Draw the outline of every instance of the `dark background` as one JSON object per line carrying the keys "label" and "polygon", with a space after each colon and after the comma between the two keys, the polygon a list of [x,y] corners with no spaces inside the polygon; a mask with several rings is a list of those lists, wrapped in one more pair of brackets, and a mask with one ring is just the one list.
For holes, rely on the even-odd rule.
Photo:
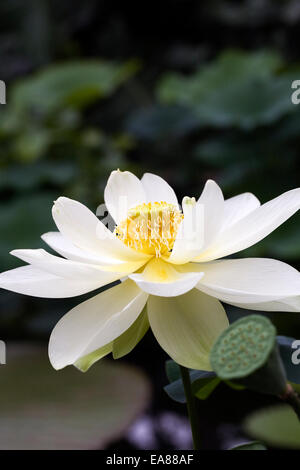
{"label": "dark background", "polygon": [[[207,178],[213,178],[220,184],[226,197],[245,191],[254,192],[263,202],[299,185],[300,109],[291,102],[291,82],[300,78],[300,55],[299,40],[300,6],[297,0],[198,1],[174,0],[134,2],[89,0],[84,2],[76,0],[12,0],[0,3],[0,77],[7,85],[7,104],[0,106],[0,253],[1,271],[20,266],[19,262],[8,254],[11,249],[45,247],[39,235],[55,228],[51,218],[52,201],[62,194],[79,200],[94,210],[103,200],[103,191],[110,172],[116,168],[131,170],[141,177],[144,172],[158,173],[173,186],[179,197],[199,195]],[[46,343],[52,328],[61,316],[85,297],[66,300],[41,300],[1,291],[0,337],[8,342],[25,340]],[[226,447],[241,437],[240,426],[244,415],[272,400],[247,392],[235,392],[222,385],[206,402],[200,403],[204,448]],[[161,414],[169,410],[175,418],[185,414],[184,407],[171,402],[161,389],[167,382],[164,371],[165,356],[149,333],[126,360],[146,371],[154,389],[152,402],[145,411],[157,436],[157,446],[163,448],[178,447],[167,434],[157,430]],[[300,268],[300,216],[295,216],[285,225],[256,246],[239,255],[274,257]],[[271,316],[281,334],[300,337],[299,320],[297,314],[277,313]],[[124,434],[123,440],[112,442],[112,448],[127,448],[131,445]],[[226,306],[229,315],[234,318],[243,313]]]}

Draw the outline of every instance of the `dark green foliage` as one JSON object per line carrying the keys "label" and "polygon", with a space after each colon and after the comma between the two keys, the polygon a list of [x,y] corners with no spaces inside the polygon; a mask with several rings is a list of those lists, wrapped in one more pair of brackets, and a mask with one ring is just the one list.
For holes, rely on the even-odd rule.
{"label": "dark green foliage", "polygon": [[244,428],[249,435],[273,447],[300,449],[300,424],[298,419],[292,408],[286,405],[278,405],[280,406],[269,407],[255,412],[247,417],[244,423]]}
{"label": "dark green foliage", "polygon": [[[184,392],[183,383],[180,377],[180,372],[179,367],[174,361],[170,360],[166,362],[166,366],[167,376],[170,382],[169,385],[165,386],[164,389],[170,398],[180,403],[185,403],[186,400]],[[192,388],[195,395],[199,394],[203,399],[208,397],[215,387],[213,385],[217,386],[215,373],[210,371],[190,370],[190,376],[192,384]]]}

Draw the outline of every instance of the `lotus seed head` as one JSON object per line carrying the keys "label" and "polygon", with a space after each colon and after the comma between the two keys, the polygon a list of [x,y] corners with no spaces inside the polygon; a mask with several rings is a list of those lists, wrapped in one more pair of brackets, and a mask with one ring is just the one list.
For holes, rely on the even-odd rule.
{"label": "lotus seed head", "polygon": [[276,337],[276,329],[266,317],[259,315],[250,315],[242,318],[230,325],[219,337],[212,348],[210,356],[211,365],[213,369],[221,379],[228,380],[235,378],[240,378],[248,376],[263,365],[267,360],[274,346]]}

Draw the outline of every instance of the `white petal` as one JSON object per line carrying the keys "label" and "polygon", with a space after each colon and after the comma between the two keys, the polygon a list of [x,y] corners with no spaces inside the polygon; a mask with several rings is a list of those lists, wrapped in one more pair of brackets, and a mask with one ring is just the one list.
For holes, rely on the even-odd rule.
{"label": "white petal", "polygon": [[92,264],[104,271],[115,271],[125,273],[133,272],[141,267],[146,261],[122,261],[115,258],[104,258],[103,256],[93,255],[92,253],[84,251],[76,247],[70,242],[59,232],[50,232],[45,234],[41,237],[45,242],[61,255],[72,261],[78,261],[87,264]]}
{"label": "white petal", "polygon": [[107,209],[117,224],[126,219],[127,215],[129,209],[135,206],[146,202],[145,192],[142,183],[135,175],[128,171],[122,172],[119,170],[112,172],[108,180],[104,193],[105,202]]}
{"label": "white petal", "polygon": [[[43,270],[59,277],[82,280],[99,282],[99,287],[120,279],[125,273],[132,272],[131,268],[133,263],[124,263],[123,269],[119,272],[114,266],[112,270],[111,267],[105,266],[104,267],[90,264],[73,261],[58,257],[51,254],[42,249],[30,250],[29,248],[24,250],[13,250],[11,254],[39,269]],[[125,267],[130,267],[127,271]]]}
{"label": "white petal", "polygon": [[163,298],[150,296],[147,305],[148,314],[150,325],[155,336],[160,345],[169,355],[177,363],[189,368],[207,370],[211,370],[209,359],[210,350],[214,342],[223,330],[228,327],[228,322],[225,311],[220,302],[213,298],[206,295],[195,289],[183,295],[173,298]]}
{"label": "white petal", "polygon": [[55,369],[60,369],[68,365],[73,364],[80,358],[106,345],[119,336],[131,326],[143,309],[148,297],[132,281],[128,280],[114,287],[113,287],[82,303],[67,313],[57,324],[52,332],[49,343],[49,357],[52,364]]}
{"label": "white petal", "polygon": [[204,274],[200,272],[181,272],[177,270],[169,264],[157,258],[153,258],[146,266],[142,273],[134,273],[127,276],[134,281],[143,291],[156,296],[171,297],[180,295],[194,288]]}
{"label": "white petal", "polygon": [[229,255],[247,248],[258,242],[268,235],[295,213],[300,207],[300,187],[299,188],[289,191],[257,208],[246,216],[235,223],[219,234],[211,246],[195,259],[195,261],[208,261]]}
{"label": "white petal", "polygon": [[178,201],[175,193],[171,186],[161,177],[150,173],[145,173],[141,180],[142,185],[143,185],[146,196],[146,202],[166,202],[173,205],[178,206]]}
{"label": "white petal", "polygon": [[221,230],[223,231],[234,224],[239,220],[245,217],[250,213],[260,206],[260,201],[256,197],[256,196],[250,193],[244,193],[225,200],[224,205],[224,216],[222,228]]}
{"label": "white petal", "polygon": [[182,202],[182,206],[184,218],[180,225],[172,251],[171,255],[167,258],[165,258],[168,262],[176,264],[183,264],[188,262],[195,258],[202,251],[204,242],[204,208],[202,204],[197,204],[194,198],[185,197]]}
{"label": "white petal", "polygon": [[209,263],[202,263],[196,268],[205,272],[197,287],[208,294],[230,304],[247,304],[248,306],[252,303],[271,302],[277,300],[300,295],[300,274],[298,271],[287,264],[276,260],[259,258],[244,258],[246,259],[221,260]]}
{"label": "white petal", "polygon": [[84,250],[105,258],[114,258],[119,261],[130,261],[147,259],[147,257],[128,247],[119,240],[89,209],[82,204],[78,202],[65,197],[60,197],[55,203],[52,211],[54,220],[60,232],[77,247]]}
{"label": "white petal", "polygon": [[192,198],[185,197],[182,203],[184,215],[184,219],[179,228],[172,252],[168,260],[170,263],[179,264],[186,263],[198,257],[211,244],[218,234],[222,227],[224,212],[224,200],[222,192],[218,185],[213,180],[208,180],[200,197],[196,204]]}
{"label": "white petal", "polygon": [[41,238],[54,250],[58,253],[66,258],[76,261],[90,263],[95,264],[101,260],[100,256],[89,251],[85,251],[77,246],[76,246],[60,232],[49,232],[42,235]]}
{"label": "white petal", "polygon": [[42,235],[41,237],[45,243],[46,243],[54,250],[61,255],[71,260],[76,261],[93,264],[116,264],[122,262],[115,258],[111,258],[100,256],[89,251],[85,251],[76,246],[69,240],[59,232],[49,232]]}
{"label": "white petal", "polygon": [[245,303],[241,304],[237,303],[231,303],[231,305],[241,308],[253,310],[264,311],[290,312],[300,312],[300,296],[296,296],[298,297],[293,297],[285,298],[278,300],[270,301],[266,302],[250,303]]}
{"label": "white petal", "polygon": [[218,234],[221,229],[223,221],[224,211],[224,198],[221,190],[217,183],[211,180],[208,180],[200,197],[197,202],[197,205],[203,207],[203,221],[204,225],[203,230],[203,249],[211,244],[214,240]]}
{"label": "white petal", "polygon": [[99,282],[92,281],[78,280],[62,278],[30,266],[25,266],[7,271],[0,274],[0,287],[17,293],[44,298],[64,298],[78,296],[94,290],[99,287]]}

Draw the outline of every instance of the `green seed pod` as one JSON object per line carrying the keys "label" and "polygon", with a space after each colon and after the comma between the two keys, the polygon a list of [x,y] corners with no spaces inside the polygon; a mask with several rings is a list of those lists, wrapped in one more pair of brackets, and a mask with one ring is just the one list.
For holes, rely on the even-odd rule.
{"label": "green seed pod", "polygon": [[286,379],[282,363],[280,358],[276,341],[276,329],[268,318],[260,315],[250,315],[242,318],[230,325],[218,338],[212,348],[210,356],[210,360],[212,368],[221,379],[226,380],[234,381],[253,389],[264,393],[279,394],[285,389]]}

